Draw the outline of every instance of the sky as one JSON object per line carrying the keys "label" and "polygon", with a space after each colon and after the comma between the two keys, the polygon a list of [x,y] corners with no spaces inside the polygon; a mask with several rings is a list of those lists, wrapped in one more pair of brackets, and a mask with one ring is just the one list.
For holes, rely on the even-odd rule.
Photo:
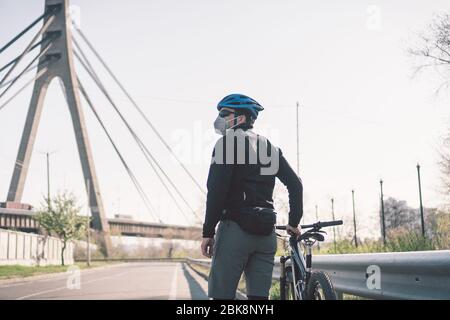
{"label": "sky", "polygon": [[[331,220],[331,198],[335,198],[335,217],[344,219],[346,231],[351,227],[352,202],[350,190],[355,189],[356,210],[359,228],[365,236],[378,236],[379,180],[383,178],[385,196],[406,200],[411,207],[419,207],[416,164],[421,164],[423,199],[425,207],[441,206],[443,198],[439,192],[438,147],[449,122],[449,93],[434,94],[440,80],[431,72],[412,77],[415,61],[406,52],[408,45],[414,42],[417,33],[425,29],[435,13],[450,12],[450,3],[446,0],[424,1],[300,1],[236,0],[220,1],[195,0],[187,2],[168,0],[137,1],[100,1],[72,0],[81,28],[164,137],[201,184],[205,187],[212,148],[218,137],[213,130],[217,102],[227,94],[237,92],[249,95],[266,108],[257,119],[254,131],[265,135],[280,148],[292,166],[296,169],[296,101],[300,103],[299,116],[300,138],[300,173],[304,186],[304,222],[314,222],[316,204],[320,220]],[[51,178],[52,194],[67,189],[77,195],[82,206],[86,201],[83,179],[70,116],[58,81],[53,81],[47,94],[22,201],[39,207],[47,187],[44,151],[51,151]],[[136,220],[153,221],[99,125],[84,102],[84,110],[101,190],[108,218],[118,213],[133,215]],[[77,72],[115,140],[164,222],[172,224],[190,224],[178,211],[117,116],[78,63]],[[195,209],[204,206],[204,198],[91,54],[90,59],[121,110]],[[6,197],[31,94],[30,87],[0,112],[0,201]],[[0,44],[4,44],[43,12],[44,1],[0,1]],[[19,54],[39,29],[35,28],[16,44],[0,55],[0,66]],[[283,219],[287,213],[283,211],[278,214]],[[277,193],[284,190],[282,186],[277,186]]]}

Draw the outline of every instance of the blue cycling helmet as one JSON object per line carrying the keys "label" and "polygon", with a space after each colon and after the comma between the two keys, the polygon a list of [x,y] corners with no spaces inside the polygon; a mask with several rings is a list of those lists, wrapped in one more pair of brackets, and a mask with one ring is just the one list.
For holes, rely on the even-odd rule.
{"label": "blue cycling helmet", "polygon": [[249,111],[253,119],[255,119],[258,117],[258,113],[264,109],[258,102],[251,98],[247,96],[240,94],[230,94],[222,99],[218,104],[217,108],[220,112],[220,110],[225,107],[236,109],[241,109]]}

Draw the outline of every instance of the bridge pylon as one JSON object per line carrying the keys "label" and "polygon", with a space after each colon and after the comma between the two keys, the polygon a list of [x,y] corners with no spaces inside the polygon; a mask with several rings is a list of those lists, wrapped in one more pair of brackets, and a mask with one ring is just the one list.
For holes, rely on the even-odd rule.
{"label": "bridge pylon", "polygon": [[92,216],[91,228],[99,231],[102,237],[104,251],[109,257],[112,248],[109,225],[106,217],[95,168],[89,139],[79,94],[79,85],[75,71],[72,47],[72,26],[69,14],[69,0],[45,0],[45,10],[51,10],[55,12],[44,19],[44,26],[48,25],[42,37],[52,39],[51,46],[44,42],[40,45],[42,55],[39,59],[39,63],[37,73],[44,72],[42,76],[38,77],[35,81],[31,99],[12,177],[6,201],[21,202],[22,197],[33,148],[42,111],[46,92],[51,81],[55,78],[59,78],[64,88],[64,93],[71,116],[84,178],[89,184],[87,188],[89,192],[89,204]]}

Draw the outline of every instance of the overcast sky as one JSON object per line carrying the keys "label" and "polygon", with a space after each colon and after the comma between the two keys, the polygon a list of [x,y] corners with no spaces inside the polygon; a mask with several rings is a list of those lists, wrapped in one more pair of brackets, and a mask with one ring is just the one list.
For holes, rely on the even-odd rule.
{"label": "overcast sky", "polygon": [[[305,222],[315,220],[314,206],[318,204],[320,220],[331,219],[330,197],[335,197],[336,217],[351,220],[351,189],[355,188],[358,219],[366,235],[378,233],[379,179],[383,177],[386,195],[406,200],[410,206],[418,207],[416,164],[421,163],[424,206],[438,206],[442,200],[438,192],[437,147],[448,123],[449,94],[434,95],[440,80],[428,72],[412,80],[413,61],[405,51],[417,31],[423,31],[435,13],[450,12],[449,0],[422,1],[252,1],[169,1],[100,1],[72,0],[79,10],[82,29],[142,107],[147,115],[204,186],[206,181],[212,145],[217,138],[212,129],[217,102],[228,93],[239,92],[251,96],[265,107],[255,126],[255,131],[264,134],[282,149],[291,165],[296,168],[296,137],[295,104],[300,101],[300,175],[304,184]],[[22,202],[38,205],[46,189],[45,151],[56,151],[51,157],[51,178],[53,192],[66,189],[75,192],[84,205],[83,180],[70,117],[58,81],[53,81],[48,93]],[[97,171],[108,217],[117,213],[130,214],[140,220],[152,220],[91,112],[84,106]],[[82,80],[123,153],[165,222],[180,224],[186,223],[146,162],[123,125],[87,76],[77,65]],[[101,68],[99,63],[89,55],[123,112],[194,207],[202,206],[203,197]],[[30,87],[0,113],[0,200],[6,197],[31,94]],[[44,1],[0,1],[0,45],[5,43],[43,12]],[[36,27],[28,36],[0,56],[0,66],[19,54],[36,31]]]}

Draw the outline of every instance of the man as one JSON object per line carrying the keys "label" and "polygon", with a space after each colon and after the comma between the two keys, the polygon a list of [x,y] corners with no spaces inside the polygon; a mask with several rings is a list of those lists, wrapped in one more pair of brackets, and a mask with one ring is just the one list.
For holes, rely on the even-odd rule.
{"label": "man", "polygon": [[[215,130],[223,136],[216,143],[207,183],[207,199],[205,221],[203,225],[203,240],[201,246],[202,254],[213,259],[209,278],[208,295],[214,299],[235,299],[238,283],[244,271],[246,281],[247,295],[250,300],[268,300],[272,279],[272,274],[276,249],[275,216],[272,196],[276,177],[287,187],[289,194],[289,222],[286,227],[289,233],[300,236],[298,225],[303,211],[302,182],[283,156],[280,149],[273,147],[267,139],[255,133],[251,130],[259,112],[265,109],[260,104],[251,98],[241,94],[231,94],[220,101],[217,107],[219,114],[214,124]],[[218,230],[215,236],[215,228],[219,222]]]}

